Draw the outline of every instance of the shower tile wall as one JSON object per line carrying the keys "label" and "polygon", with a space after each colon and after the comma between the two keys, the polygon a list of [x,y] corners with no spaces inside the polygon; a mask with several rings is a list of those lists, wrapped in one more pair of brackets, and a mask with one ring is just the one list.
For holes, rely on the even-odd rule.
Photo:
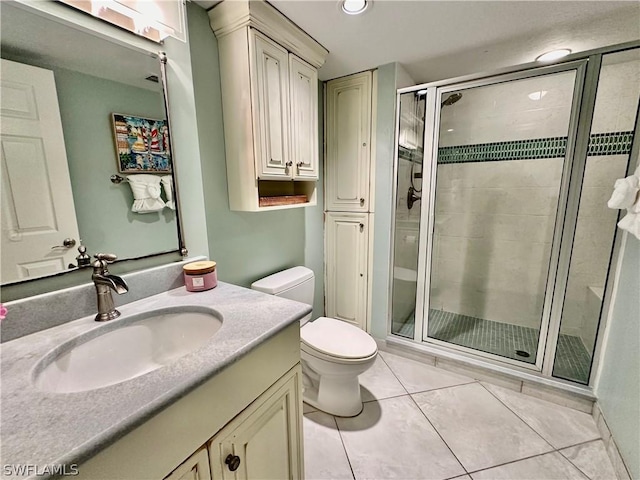
{"label": "shower tile wall", "polygon": [[429,308],[534,328],[539,328],[541,307],[544,300],[544,285],[550,252],[558,190],[562,172],[562,159],[529,160],[438,165],[437,196],[432,274],[431,304]]}
{"label": "shower tile wall", "polygon": [[[435,225],[430,308],[524,327],[539,328],[563,163],[563,158],[544,158],[498,161],[464,161],[464,156],[459,163],[439,163],[437,172]],[[440,147],[520,141],[543,138],[566,137],[574,75],[564,74],[518,81],[464,91],[462,99],[453,105],[441,107]]]}

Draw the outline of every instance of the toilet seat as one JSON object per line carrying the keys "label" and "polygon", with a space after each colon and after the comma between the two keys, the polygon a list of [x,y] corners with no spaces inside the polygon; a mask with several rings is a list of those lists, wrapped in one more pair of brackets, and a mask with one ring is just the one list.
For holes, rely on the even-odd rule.
{"label": "toilet seat", "polygon": [[321,317],[314,321],[307,323],[301,330],[301,348],[307,353],[314,356],[338,363],[355,363],[368,360],[377,354],[377,344],[371,336],[362,330],[343,321],[326,317]]}

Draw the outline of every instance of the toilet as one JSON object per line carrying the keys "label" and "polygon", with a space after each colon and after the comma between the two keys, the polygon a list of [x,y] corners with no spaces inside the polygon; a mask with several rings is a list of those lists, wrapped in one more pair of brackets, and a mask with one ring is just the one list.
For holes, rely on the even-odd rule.
{"label": "toilet", "polygon": [[[378,352],[375,340],[368,334],[359,328],[340,320],[326,317],[321,317],[310,323],[311,313],[301,320],[301,355],[303,374],[303,398],[306,403],[324,412],[343,417],[357,416],[363,408],[358,377],[373,365]],[[305,267],[298,266],[271,275],[253,283],[251,289],[312,305],[313,303],[315,280],[313,271]]]}

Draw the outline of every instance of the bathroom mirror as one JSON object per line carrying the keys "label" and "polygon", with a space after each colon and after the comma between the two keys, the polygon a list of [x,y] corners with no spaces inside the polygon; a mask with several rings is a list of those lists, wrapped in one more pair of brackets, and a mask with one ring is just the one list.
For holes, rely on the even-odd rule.
{"label": "bathroom mirror", "polygon": [[[115,139],[122,141],[136,133],[132,128],[123,134],[114,123],[113,114],[161,121],[168,119],[165,107],[160,61],[158,56],[120,44],[74,26],[62,23],[17,2],[3,1],[0,5],[1,20],[2,150],[2,267],[0,281],[4,285],[74,270],[77,265],[78,247],[82,244],[91,256],[99,252],[115,253],[119,260],[138,258],[180,250],[177,212],[173,203],[173,174],[169,172],[139,171],[150,175],[152,187],[135,197],[154,197],[152,212],[142,214],[132,211],[134,196],[128,177],[140,179],[139,173],[123,173],[119,170]],[[139,149],[153,153],[154,142],[151,124]],[[159,146],[165,156],[171,157],[166,138]],[[125,180],[115,184],[110,177],[119,174]],[[139,163],[141,169],[150,167],[147,161]]]}

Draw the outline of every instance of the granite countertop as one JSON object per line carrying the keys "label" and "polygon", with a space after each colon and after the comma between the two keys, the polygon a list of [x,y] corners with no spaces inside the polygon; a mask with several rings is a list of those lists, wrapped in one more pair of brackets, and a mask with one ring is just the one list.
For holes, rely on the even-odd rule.
{"label": "granite countertop", "polygon": [[[207,292],[188,292],[182,287],[162,293],[119,307],[122,317],[107,323],[95,323],[93,315],[4,343],[1,348],[1,464],[42,465],[82,463],[126,434],[236,361],[266,340],[311,311],[311,306],[220,282],[217,287]],[[32,381],[33,369],[42,357],[59,345],[90,330],[108,327],[134,314],[166,306],[208,306],[222,315],[222,327],[204,346],[166,366],[127,381],[98,389],[73,393],[53,393],[37,390]]]}

